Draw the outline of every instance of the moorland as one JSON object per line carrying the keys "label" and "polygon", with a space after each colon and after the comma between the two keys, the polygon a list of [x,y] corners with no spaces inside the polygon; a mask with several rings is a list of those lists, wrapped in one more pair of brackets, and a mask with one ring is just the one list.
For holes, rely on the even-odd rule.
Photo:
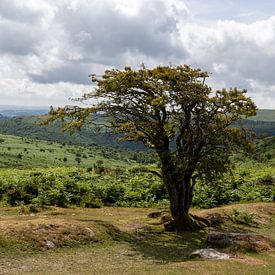
{"label": "moorland", "polygon": [[[221,250],[236,256],[228,261],[215,260],[203,261],[190,258],[190,253],[196,249],[207,247],[205,240],[208,233],[214,231],[252,232],[261,234],[275,242],[275,135],[275,110],[260,110],[257,116],[243,122],[248,127],[252,127],[257,134],[255,151],[251,155],[240,153],[232,155],[233,171],[225,174],[223,178],[208,184],[198,183],[194,192],[192,214],[199,216],[205,224],[199,231],[179,234],[163,231],[163,224],[169,216],[169,204],[166,190],[159,178],[147,170],[158,170],[158,161],[154,153],[144,149],[140,144],[116,143],[115,138],[104,132],[98,132],[88,127],[74,134],[62,133],[59,122],[46,126],[39,125],[41,116],[30,114],[26,116],[6,116],[0,116],[0,267],[1,273],[8,274],[30,273],[37,274],[79,273],[116,274],[128,273],[195,274],[271,274],[274,269],[274,252],[245,249],[235,250],[231,247]],[[222,222],[215,224],[208,224],[207,219],[217,212],[222,218]]]}

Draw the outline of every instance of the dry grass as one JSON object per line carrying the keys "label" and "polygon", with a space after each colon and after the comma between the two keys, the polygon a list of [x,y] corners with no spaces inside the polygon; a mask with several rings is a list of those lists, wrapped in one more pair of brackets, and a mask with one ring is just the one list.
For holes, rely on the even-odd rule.
{"label": "dry grass", "polygon": [[[274,274],[275,266],[275,253],[253,254],[238,254],[238,258],[225,261],[221,260],[204,261],[200,260],[190,260],[189,255],[194,249],[204,247],[205,234],[212,228],[197,232],[181,234],[169,233],[164,233],[158,218],[148,218],[148,214],[157,209],[110,208],[94,209],[70,209],[52,208],[36,214],[20,215],[17,208],[1,208],[0,213],[0,274],[136,274]],[[257,225],[252,227],[232,224],[230,220],[219,226],[227,228],[231,227],[263,234],[275,240],[274,221],[275,205],[271,203],[258,203],[256,204],[243,204],[207,210],[194,210],[193,213],[202,217],[215,213],[219,213],[224,217],[229,217],[234,208],[255,213]],[[55,249],[46,249],[45,240],[52,240],[56,245]],[[95,236],[90,236],[91,230],[95,232]]]}

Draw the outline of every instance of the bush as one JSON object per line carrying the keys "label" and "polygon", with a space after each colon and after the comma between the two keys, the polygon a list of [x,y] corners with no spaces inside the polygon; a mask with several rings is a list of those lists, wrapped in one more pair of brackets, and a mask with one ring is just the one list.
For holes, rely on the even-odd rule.
{"label": "bush", "polygon": [[96,198],[94,194],[89,193],[84,196],[83,197],[80,204],[81,207],[92,208],[100,208],[104,205],[102,201],[100,199]]}
{"label": "bush", "polygon": [[255,217],[253,213],[245,212],[245,211],[243,212],[238,209],[234,208],[232,212],[231,219],[233,223],[237,224],[242,223],[240,224],[251,225],[255,222],[254,221]]}
{"label": "bush", "polygon": [[124,200],[124,198],[125,190],[123,186],[117,185],[112,185],[108,187],[107,187],[105,191],[105,195],[103,200],[105,204],[110,205],[115,204],[119,202]]}
{"label": "bush", "polygon": [[[39,207],[47,205],[55,205],[63,207],[67,207],[72,205],[86,207],[116,206],[131,207],[147,207],[167,205],[168,197],[165,187],[158,178],[151,174],[142,172],[136,169],[107,168],[103,166],[103,161],[98,161],[95,166],[86,169],[76,168],[37,169],[32,171],[16,170],[16,172],[0,174],[0,197],[1,205],[34,205]],[[274,199],[275,187],[271,181],[272,177],[261,173],[260,176],[252,177],[250,172],[246,174],[242,173],[242,176],[238,175],[226,177],[222,180],[207,184],[198,181],[194,191],[193,206],[204,208],[216,207],[221,205],[245,201],[271,201]]]}

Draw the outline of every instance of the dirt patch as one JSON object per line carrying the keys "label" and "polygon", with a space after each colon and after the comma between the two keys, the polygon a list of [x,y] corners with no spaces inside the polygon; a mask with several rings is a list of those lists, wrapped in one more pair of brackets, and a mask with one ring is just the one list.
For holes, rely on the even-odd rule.
{"label": "dirt patch", "polygon": [[244,264],[251,265],[265,265],[266,263],[266,262],[260,259],[259,259],[249,256],[245,255],[247,256],[241,256],[243,257],[239,258],[238,257],[234,259],[236,261]]}

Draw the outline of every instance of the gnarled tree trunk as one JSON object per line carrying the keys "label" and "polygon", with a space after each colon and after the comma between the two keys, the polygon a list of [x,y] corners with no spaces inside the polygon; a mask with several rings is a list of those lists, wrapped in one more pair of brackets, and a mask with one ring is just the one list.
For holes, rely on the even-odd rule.
{"label": "gnarled tree trunk", "polygon": [[192,222],[189,216],[189,211],[192,199],[192,188],[189,177],[185,177],[183,181],[172,180],[171,177],[165,177],[164,179],[167,187],[170,201],[170,209],[173,221],[172,219],[171,223],[165,229],[179,232],[189,230],[192,228]]}
{"label": "gnarled tree trunk", "polygon": [[175,231],[180,232],[189,230],[193,228],[193,223],[191,218],[190,220],[189,211],[192,200],[193,184],[192,186],[191,180],[194,169],[184,169],[177,167],[178,163],[175,163],[171,154],[168,149],[163,151],[158,152],[160,158],[162,170],[162,178],[168,192],[170,203],[170,210],[172,218],[171,222],[164,227],[168,231]]}

